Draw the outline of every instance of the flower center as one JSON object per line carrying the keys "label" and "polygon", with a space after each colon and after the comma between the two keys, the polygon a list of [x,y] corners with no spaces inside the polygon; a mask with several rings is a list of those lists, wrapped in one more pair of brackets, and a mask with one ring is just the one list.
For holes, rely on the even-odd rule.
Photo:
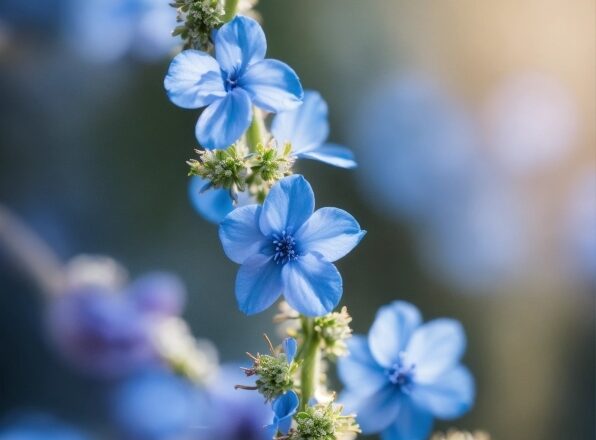
{"label": "flower center", "polygon": [[225,90],[228,92],[232,92],[230,91],[234,90],[237,86],[238,81],[235,74],[229,74],[224,76],[224,84]]}
{"label": "flower center", "polygon": [[399,356],[399,360],[391,367],[386,370],[386,374],[392,384],[396,385],[402,391],[406,393],[410,391],[415,372],[415,364],[407,363],[405,357],[405,353],[401,352]]}
{"label": "flower center", "polygon": [[272,243],[274,250],[274,261],[279,264],[284,264],[290,261],[294,260],[298,258],[297,245],[295,240],[292,235],[284,231],[280,234],[274,234]]}

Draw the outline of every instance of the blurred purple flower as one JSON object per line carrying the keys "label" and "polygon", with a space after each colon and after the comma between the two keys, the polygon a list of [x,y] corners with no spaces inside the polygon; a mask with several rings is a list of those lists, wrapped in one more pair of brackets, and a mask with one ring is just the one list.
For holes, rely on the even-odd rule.
{"label": "blurred purple flower", "polygon": [[154,273],[140,278],[127,288],[111,288],[105,285],[87,283],[75,286],[49,304],[48,323],[51,340],[63,356],[76,367],[87,373],[104,377],[120,376],[157,362],[152,338],[154,329],[159,319],[179,314],[183,305],[184,291],[182,285],[174,276],[162,273]]}
{"label": "blurred purple flower", "polygon": [[202,398],[197,388],[190,382],[169,372],[161,370],[150,370],[134,376],[120,385],[113,397],[112,412],[118,426],[126,439],[135,440],[189,440],[197,438],[199,428],[199,420]]}
{"label": "blurred purple flower", "polygon": [[264,427],[272,423],[274,416],[271,406],[265,403],[261,395],[256,392],[241,390],[235,390],[234,386],[238,384],[246,384],[247,379],[240,369],[240,365],[227,365],[222,368],[216,380],[210,384],[207,390],[207,400],[202,414],[201,431],[198,440],[272,440]]}

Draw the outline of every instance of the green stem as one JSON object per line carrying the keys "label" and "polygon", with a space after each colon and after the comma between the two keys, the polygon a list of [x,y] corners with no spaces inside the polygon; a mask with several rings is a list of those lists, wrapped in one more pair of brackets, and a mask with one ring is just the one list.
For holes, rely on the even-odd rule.
{"label": "green stem", "polygon": [[249,127],[246,132],[246,138],[250,151],[253,152],[255,151],[258,144],[262,142],[263,126],[262,114],[259,109],[253,107],[253,116],[252,121]]}
{"label": "green stem", "polygon": [[237,7],[239,2],[239,0],[225,0],[224,11],[223,21],[228,22],[233,19],[236,14]]}
{"label": "green stem", "polygon": [[303,318],[304,329],[309,331],[305,333],[303,360],[301,374],[301,411],[305,410],[310,399],[314,396],[319,379],[320,367],[320,338],[313,328],[313,319]]}

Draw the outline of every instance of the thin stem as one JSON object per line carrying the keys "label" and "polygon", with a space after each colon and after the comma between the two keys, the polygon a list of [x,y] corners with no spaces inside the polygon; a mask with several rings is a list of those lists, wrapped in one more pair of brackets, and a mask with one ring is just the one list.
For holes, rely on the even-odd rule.
{"label": "thin stem", "polygon": [[320,365],[320,338],[313,328],[313,320],[308,318],[303,318],[303,325],[308,332],[305,332],[303,359],[301,374],[301,410],[305,410],[310,399],[314,396],[319,379]]}
{"label": "thin stem", "polygon": [[227,22],[233,19],[236,14],[237,7],[239,2],[239,0],[225,0],[223,22]]}
{"label": "thin stem", "polygon": [[0,248],[3,248],[17,265],[34,280],[45,293],[55,295],[60,292],[64,282],[64,275],[62,263],[58,257],[53,251],[42,239],[7,208],[0,204]]}
{"label": "thin stem", "polygon": [[258,144],[262,142],[263,126],[263,120],[261,111],[255,107],[253,107],[253,116],[252,121],[246,133],[246,138],[250,151],[253,152],[255,151]]}

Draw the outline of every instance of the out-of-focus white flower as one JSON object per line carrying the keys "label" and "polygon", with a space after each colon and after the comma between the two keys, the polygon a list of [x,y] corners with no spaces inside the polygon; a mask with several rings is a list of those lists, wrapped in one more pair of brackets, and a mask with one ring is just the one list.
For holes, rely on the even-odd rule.
{"label": "out-of-focus white flower", "polygon": [[73,258],[67,263],[65,268],[66,280],[66,290],[72,290],[87,287],[100,287],[112,290],[116,290],[122,287],[126,282],[128,278],[127,270],[115,260],[109,257],[100,255],[89,255],[83,254]]}

